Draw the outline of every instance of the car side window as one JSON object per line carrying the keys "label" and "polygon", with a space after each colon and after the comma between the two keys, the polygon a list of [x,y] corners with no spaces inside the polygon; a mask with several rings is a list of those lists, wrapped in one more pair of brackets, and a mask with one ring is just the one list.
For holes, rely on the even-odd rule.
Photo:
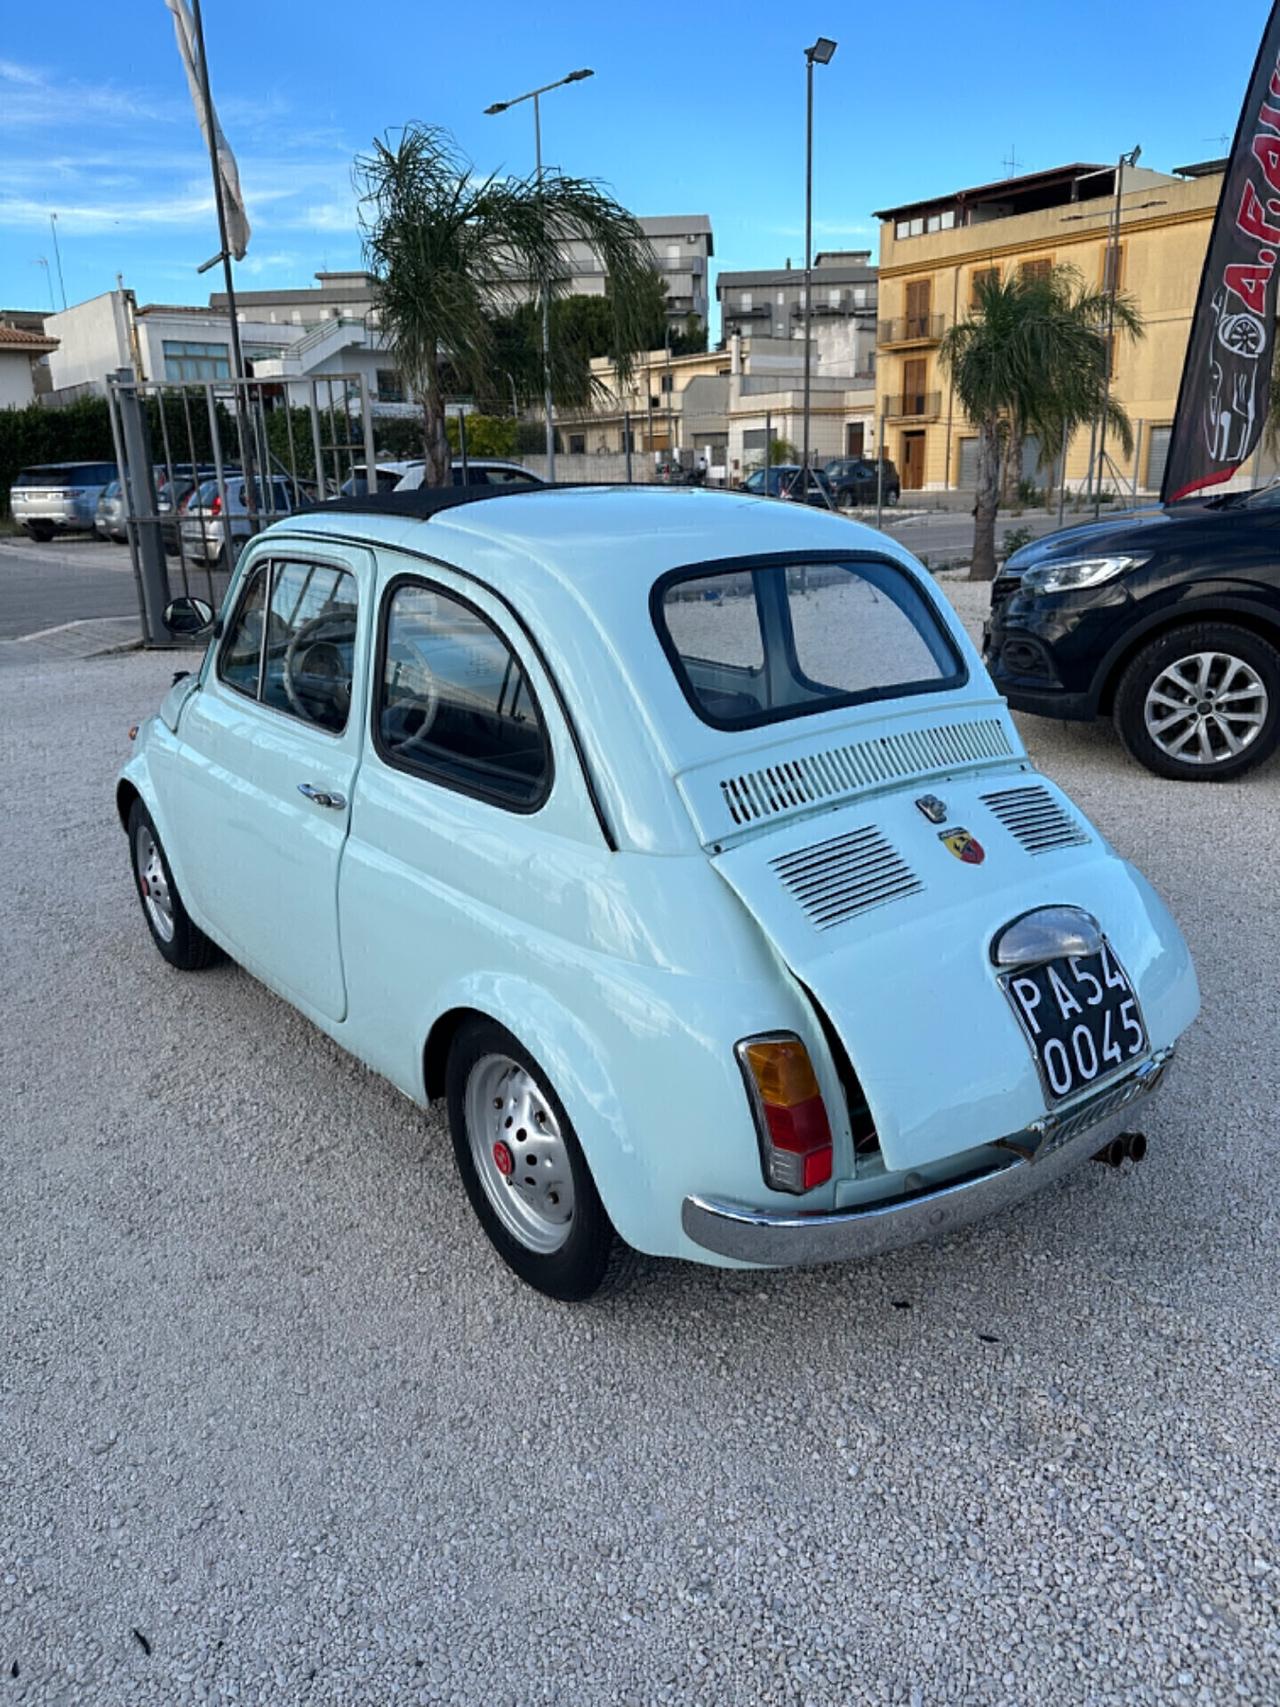
{"label": "car side window", "polygon": [[502,468],[490,468],[485,471],[488,484],[501,487],[514,485],[532,487],[540,484],[532,475],[522,470]]}
{"label": "car side window", "polygon": [[253,570],[243,589],[219,653],[218,675],[227,685],[251,698],[257,698],[260,671],[264,612],[267,598],[269,566],[263,563]]}
{"label": "car side window", "polygon": [[259,565],[250,575],[219,655],[219,676],[230,686],[277,711],[336,734],[344,731],[350,709],[358,612],[356,583],[350,572],[330,565],[290,561]]}
{"label": "car side window", "polygon": [[521,664],[504,641],[477,609],[442,591],[415,580],[393,583],[384,600],[373,721],[375,743],[382,758],[397,767],[415,771],[436,782],[519,811],[533,811],[547,797],[552,775],[551,754],[540,710]]}

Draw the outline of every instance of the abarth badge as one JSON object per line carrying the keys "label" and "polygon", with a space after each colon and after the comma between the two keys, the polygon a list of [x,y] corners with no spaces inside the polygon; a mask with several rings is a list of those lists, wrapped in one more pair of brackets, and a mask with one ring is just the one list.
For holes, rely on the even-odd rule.
{"label": "abarth badge", "polygon": [[952,854],[963,862],[975,865],[983,863],[985,856],[985,851],[975,837],[964,828],[955,828],[941,833],[939,838]]}
{"label": "abarth badge", "polygon": [[944,822],[947,816],[946,804],[934,794],[927,794],[916,799],[915,803],[918,809],[932,824],[940,824]]}

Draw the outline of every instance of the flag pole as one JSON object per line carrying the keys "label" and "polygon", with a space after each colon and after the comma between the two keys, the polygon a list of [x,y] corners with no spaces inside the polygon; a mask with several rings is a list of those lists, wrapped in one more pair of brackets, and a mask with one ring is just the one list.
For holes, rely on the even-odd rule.
{"label": "flag pole", "polygon": [[[244,495],[251,535],[258,531],[258,500],[253,442],[247,417],[248,394],[240,382],[246,379],[240,337],[222,178],[217,151],[218,132],[214,117],[200,0],[191,0],[194,32],[198,52],[199,74],[211,168],[229,316],[233,399],[240,453],[240,466],[245,476]],[[228,520],[228,536],[224,550],[227,568],[233,567]]]}
{"label": "flag pole", "polygon": [[217,153],[217,132],[214,120],[200,0],[191,0],[195,38],[197,42],[200,83],[212,174],[222,260],[230,321],[233,381],[245,378],[238,325],[238,320],[221,173]]}

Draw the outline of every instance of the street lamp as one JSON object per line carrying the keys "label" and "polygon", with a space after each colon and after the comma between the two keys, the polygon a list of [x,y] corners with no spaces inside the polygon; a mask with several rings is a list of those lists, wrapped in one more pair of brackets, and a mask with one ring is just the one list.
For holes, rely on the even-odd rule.
{"label": "street lamp", "polygon": [[805,49],[807,89],[806,131],[805,242],[803,413],[803,444],[802,467],[806,472],[802,478],[807,481],[810,455],[811,352],[812,244],[813,67],[830,63],[838,45],[834,40],[820,36],[813,45]]}
{"label": "street lamp", "polygon": [[[550,356],[549,320],[550,294],[549,282],[545,277],[541,282],[541,347],[543,370],[547,468],[549,482],[555,482],[555,441]],[[574,70],[563,78],[507,101],[495,102],[484,110],[486,115],[497,115],[527,100],[532,100],[535,124],[536,179],[540,187],[543,179],[541,147],[540,96],[557,88],[589,78],[594,74],[590,68]]]}

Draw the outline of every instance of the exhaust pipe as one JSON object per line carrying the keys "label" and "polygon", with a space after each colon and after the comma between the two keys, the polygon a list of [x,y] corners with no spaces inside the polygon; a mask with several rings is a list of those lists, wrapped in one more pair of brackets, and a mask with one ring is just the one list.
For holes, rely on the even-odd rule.
{"label": "exhaust pipe", "polygon": [[1145,1158],[1147,1151],[1147,1138],[1139,1131],[1120,1134],[1093,1156],[1093,1160],[1115,1169],[1120,1169],[1126,1160],[1136,1164]]}

